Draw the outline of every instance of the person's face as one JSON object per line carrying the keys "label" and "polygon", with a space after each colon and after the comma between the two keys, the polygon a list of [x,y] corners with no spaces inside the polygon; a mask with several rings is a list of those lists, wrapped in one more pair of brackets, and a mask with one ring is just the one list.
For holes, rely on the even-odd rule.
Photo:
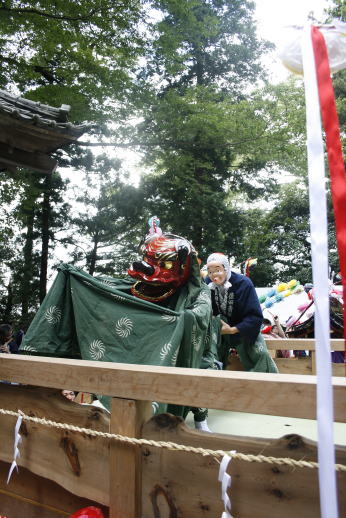
{"label": "person's face", "polygon": [[218,285],[223,285],[226,280],[227,275],[226,271],[224,267],[221,263],[215,261],[208,264],[208,275],[212,282],[213,282]]}
{"label": "person's face", "polygon": [[6,344],[11,341],[13,336],[12,331],[8,333],[3,339],[3,343]]}
{"label": "person's face", "polygon": [[75,399],[75,393],[73,391],[67,390],[63,390],[62,393],[66,398],[72,401]]}

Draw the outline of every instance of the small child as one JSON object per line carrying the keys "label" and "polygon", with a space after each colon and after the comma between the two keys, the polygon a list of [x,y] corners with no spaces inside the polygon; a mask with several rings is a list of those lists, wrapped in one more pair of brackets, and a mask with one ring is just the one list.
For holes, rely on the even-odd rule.
{"label": "small child", "polygon": [[12,353],[16,353],[18,348],[17,349],[16,344],[13,337],[13,330],[11,325],[9,324],[1,324],[0,327],[0,352],[3,353],[11,354]]}
{"label": "small child", "polygon": [[[268,338],[281,339],[285,339],[287,338],[277,315],[272,315],[274,320],[273,324],[269,319],[264,319],[263,322],[264,327],[262,328],[261,332],[264,336]],[[276,358],[290,358],[290,350],[276,350]]]}

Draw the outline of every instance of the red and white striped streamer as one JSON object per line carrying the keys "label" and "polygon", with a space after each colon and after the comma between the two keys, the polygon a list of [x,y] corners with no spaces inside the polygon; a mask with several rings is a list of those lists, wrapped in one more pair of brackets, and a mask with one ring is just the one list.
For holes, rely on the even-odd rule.
{"label": "red and white striped streamer", "polygon": [[307,140],[310,211],[311,247],[315,301],[315,329],[316,351],[318,448],[321,518],[338,518],[338,512],[335,467],[335,455],[333,435],[333,399],[331,370],[330,329],[328,261],[328,241],[327,222],[326,181],[324,165],[324,149],[321,124],[320,111],[319,92],[312,36],[316,29],[309,26],[305,28],[302,43],[302,53],[303,61],[306,107]]}
{"label": "red and white striped streamer", "polygon": [[323,124],[326,136],[326,143],[331,184],[332,198],[335,218],[336,234],[343,288],[344,314],[344,335],[345,339],[344,362],[346,362],[346,176],[341,141],[339,124],[329,63],[327,46],[323,34],[318,28],[313,26],[311,32],[317,77],[318,90]]}

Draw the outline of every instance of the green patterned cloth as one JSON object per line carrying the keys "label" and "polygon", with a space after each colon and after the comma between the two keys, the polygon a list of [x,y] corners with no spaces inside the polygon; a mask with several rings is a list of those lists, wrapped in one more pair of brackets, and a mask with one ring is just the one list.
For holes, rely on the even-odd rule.
{"label": "green patterned cloth", "polygon": [[[192,255],[192,268],[189,282],[164,306],[145,301],[131,295],[130,288],[134,281],[130,279],[96,278],[72,266],[65,264],[61,265],[55,281],[43,302],[30,327],[19,352],[34,355],[135,364],[203,368],[213,368],[217,345],[220,338],[219,324],[212,316],[210,290],[200,279],[199,268],[196,258]],[[168,410],[178,415],[186,415],[187,410],[176,406],[169,406]],[[161,412],[166,410],[166,406],[154,403],[155,410]],[[101,400],[107,405],[106,397]]]}
{"label": "green patterned cloth", "polygon": [[221,340],[218,345],[218,349],[219,357],[225,366],[227,365],[230,348],[235,348],[238,354],[241,363],[246,371],[257,372],[277,373],[278,369],[274,361],[269,354],[263,335],[259,333],[254,343],[238,334],[232,335],[223,335]]}

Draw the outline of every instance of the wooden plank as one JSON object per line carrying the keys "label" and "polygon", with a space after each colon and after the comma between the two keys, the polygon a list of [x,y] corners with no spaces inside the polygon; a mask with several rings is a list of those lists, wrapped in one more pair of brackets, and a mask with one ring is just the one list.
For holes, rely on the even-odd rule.
{"label": "wooden plank", "polygon": [[[310,375],[312,374],[311,357],[305,358],[274,358],[280,374],[289,374]],[[240,361],[239,357],[235,356],[230,356],[228,361],[227,370],[234,371],[244,371],[244,368]],[[334,375],[341,375],[338,369]]]}
{"label": "wooden plank", "polygon": [[[74,495],[50,480],[37,476],[21,466],[18,473],[14,472],[8,486],[6,483],[7,476],[10,465],[0,461],[0,512],[2,516],[7,516],[10,518],[56,518],[69,517],[77,510],[92,505],[101,508],[105,518],[108,518],[108,508],[94,501]],[[40,451],[36,451],[36,455],[40,455]]]}
{"label": "wooden plank", "polygon": [[[0,354],[0,379],[55,388],[68,387],[72,390],[90,392],[129,399],[142,400],[244,412],[315,419],[316,413],[315,397],[316,387],[316,376],[223,371],[123,364],[54,358],[54,363],[51,358],[15,355]],[[345,396],[346,378],[336,377],[333,379],[334,397],[334,415],[336,421],[345,421],[346,411],[346,400]]]}
{"label": "wooden plank", "polygon": [[[297,358],[293,357],[291,358],[275,358],[275,362],[279,370],[279,374],[289,374],[312,375],[312,357],[307,357]],[[236,371],[245,371],[238,357],[234,356],[229,358],[229,362],[227,366],[227,370]],[[344,364],[340,364],[332,363],[332,375],[334,376],[345,377],[345,368]]]}
{"label": "wooden plank", "polygon": [[[141,449],[138,447],[120,443],[115,441],[111,441],[110,446],[110,518],[141,518]],[[119,434],[130,437],[140,437],[143,423],[151,417],[152,413],[151,403],[144,401],[138,401],[116,398],[112,398],[110,429],[111,433]]]}
{"label": "wooden plank", "polygon": [[[19,466],[28,468],[31,472],[55,482],[76,495],[88,498],[94,501],[108,505],[109,501],[109,472],[108,468],[109,440],[101,438],[93,438],[77,432],[60,430],[28,422],[24,422],[20,431],[22,439],[18,461]],[[41,418],[45,417],[55,421],[106,432],[109,432],[109,414],[102,409],[86,405],[80,405],[68,400],[55,390],[30,387],[13,386],[5,384],[0,384],[0,408],[16,411],[20,408],[26,414]],[[0,415],[1,446],[0,451],[0,460],[10,463],[13,459],[13,450],[14,430],[16,418],[5,415]]]}
{"label": "wooden plank", "polygon": [[[273,350],[289,349],[290,350],[304,350],[315,351],[315,339],[281,339],[265,338],[266,343],[268,349]],[[331,347],[331,351],[344,351],[344,339],[330,339]]]}
{"label": "wooden plank", "polygon": [[313,350],[311,353],[311,358],[312,374],[315,375],[316,375],[316,354]]}
{"label": "wooden plank", "polygon": [[312,365],[311,358],[310,357],[306,358],[275,358],[275,361],[280,373],[283,374],[289,374],[312,375]]}
{"label": "wooden plank", "polygon": [[[223,510],[220,484],[218,480],[219,463],[212,458],[191,453],[163,450],[146,446],[143,451],[143,484],[142,491],[143,509],[142,518],[165,517],[211,518],[220,517]],[[316,469],[297,468],[259,463],[251,463],[233,459],[230,464],[228,471],[232,476],[232,484],[229,494],[232,504],[232,516],[244,518],[293,518],[315,518],[320,516],[319,501],[318,473]],[[164,414],[151,419],[143,429],[143,437],[159,441],[173,441],[178,443],[207,449],[228,451],[235,450],[240,453],[317,461],[316,443],[294,434],[287,435],[281,439],[255,439],[198,432],[190,429],[178,418]],[[346,473],[337,472],[340,517],[346,515]],[[346,447],[336,447],[336,458],[338,463],[346,464]]]}
{"label": "wooden plank", "polygon": [[332,375],[335,377],[345,377],[345,365],[340,363],[332,363]]}

